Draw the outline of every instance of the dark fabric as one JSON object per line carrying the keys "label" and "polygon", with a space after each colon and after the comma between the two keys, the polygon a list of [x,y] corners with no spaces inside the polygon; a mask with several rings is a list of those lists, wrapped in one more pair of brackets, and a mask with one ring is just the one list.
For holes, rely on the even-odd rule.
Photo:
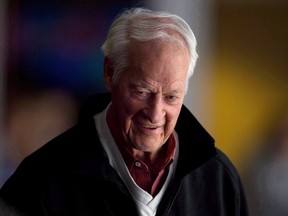
{"label": "dark fabric", "polygon": [[[137,215],[135,203],[121,179],[110,165],[98,138],[94,122],[92,116],[105,108],[110,101],[108,93],[87,102],[80,113],[79,123],[74,127],[54,139],[26,158],[3,186],[0,191],[0,196],[8,203],[14,206],[25,214],[33,216],[52,215],[50,216],[77,215],[85,216],[92,215]],[[180,140],[179,157],[175,178],[163,198],[158,208],[157,215],[182,216],[212,216],[242,216],[247,215],[245,199],[238,173],[225,155],[214,147],[214,140],[204,129],[184,105],[183,105],[176,128]]]}

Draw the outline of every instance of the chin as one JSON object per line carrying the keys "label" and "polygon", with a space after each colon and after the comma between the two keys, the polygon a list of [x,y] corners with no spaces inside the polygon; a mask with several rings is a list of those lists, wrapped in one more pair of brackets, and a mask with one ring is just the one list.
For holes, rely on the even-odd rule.
{"label": "chin", "polygon": [[137,149],[145,152],[150,152],[152,153],[157,151],[162,145],[158,144],[160,145],[155,145],[155,142],[151,143],[144,143],[137,145]]}
{"label": "chin", "polygon": [[146,152],[154,152],[158,150],[163,144],[163,137],[157,136],[158,137],[152,136],[141,135],[139,136],[140,135],[132,137],[131,136],[130,143],[135,149]]}

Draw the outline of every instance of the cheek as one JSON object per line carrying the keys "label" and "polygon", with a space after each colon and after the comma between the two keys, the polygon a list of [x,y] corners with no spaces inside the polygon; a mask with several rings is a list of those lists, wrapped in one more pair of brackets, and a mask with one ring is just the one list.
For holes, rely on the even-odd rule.
{"label": "cheek", "polygon": [[141,106],[140,105],[130,100],[122,100],[122,106],[119,107],[120,111],[122,120],[124,123],[124,127],[125,125],[126,130],[130,128],[132,124],[133,120],[141,110]]}
{"label": "cheek", "polygon": [[120,105],[122,102],[122,107],[119,109],[122,109],[123,112],[125,112],[125,115],[128,116],[132,117],[136,113],[138,109],[135,103],[132,103],[134,102],[128,99],[127,100],[123,99],[125,100],[120,101]]}
{"label": "cheek", "polygon": [[180,108],[178,109],[172,110],[172,111],[167,113],[166,116],[166,122],[165,131],[168,133],[172,133],[174,129],[178,119],[180,112]]}
{"label": "cheek", "polygon": [[170,136],[170,135],[173,131],[175,127],[176,123],[175,121],[168,121],[165,127],[165,136]]}

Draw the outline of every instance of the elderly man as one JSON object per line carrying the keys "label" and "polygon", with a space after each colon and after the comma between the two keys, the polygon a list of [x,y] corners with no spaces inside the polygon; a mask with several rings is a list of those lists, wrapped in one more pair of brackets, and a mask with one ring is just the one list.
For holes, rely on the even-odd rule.
{"label": "elderly man", "polygon": [[77,125],[54,139],[26,158],[1,189],[1,195],[5,201],[27,215],[60,215],[144,215],[169,215],[186,216],[191,215],[212,216],[239,216],[247,215],[245,199],[238,173],[225,155],[214,146],[214,141],[182,103],[188,87],[188,81],[193,72],[197,58],[195,38],[190,28],[182,18],[172,14],[138,8],[134,8],[124,12],[112,23],[107,38],[102,47],[104,54],[104,80],[109,93],[96,96],[84,105]]}

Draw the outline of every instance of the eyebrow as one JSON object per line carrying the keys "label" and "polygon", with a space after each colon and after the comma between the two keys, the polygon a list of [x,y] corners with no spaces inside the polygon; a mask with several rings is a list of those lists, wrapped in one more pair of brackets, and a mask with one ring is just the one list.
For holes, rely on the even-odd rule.
{"label": "eyebrow", "polygon": [[130,86],[135,89],[136,88],[142,88],[146,89],[150,91],[153,91],[153,89],[155,93],[157,90],[157,88],[155,87],[151,87],[151,85],[147,84],[144,83],[140,81],[141,82],[137,82],[135,85],[135,83],[131,83],[131,84]]}
{"label": "eyebrow", "polygon": [[183,92],[183,90],[177,89],[171,91],[168,93],[174,93],[179,94]]}
{"label": "eyebrow", "polygon": [[[134,84],[136,83],[131,83],[130,87],[133,89],[141,88],[146,89],[154,93],[157,92],[157,88],[155,87],[151,87],[151,86],[144,83],[140,81],[141,82]],[[184,92],[184,89],[176,88],[178,89],[174,89],[170,91],[164,92],[161,94],[180,94]]]}

